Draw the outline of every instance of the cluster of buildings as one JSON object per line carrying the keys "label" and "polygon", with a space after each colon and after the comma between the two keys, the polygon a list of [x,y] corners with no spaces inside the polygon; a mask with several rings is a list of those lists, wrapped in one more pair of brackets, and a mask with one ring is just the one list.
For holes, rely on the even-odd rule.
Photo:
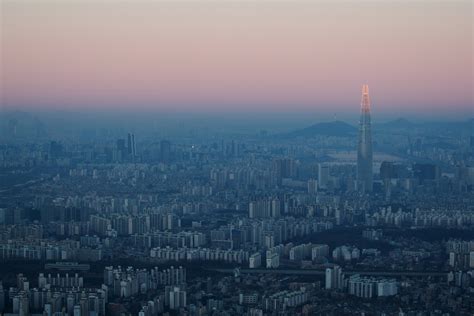
{"label": "cluster of buildings", "polygon": [[232,263],[241,263],[249,261],[249,254],[247,251],[239,250],[227,250],[219,249],[199,248],[195,249],[183,248],[174,249],[169,247],[163,248],[157,248],[150,249],[150,257],[156,259],[170,261],[222,261]]}
{"label": "cluster of buildings", "polygon": [[8,293],[0,289],[0,299],[3,300],[4,304],[2,309],[9,305],[14,315],[24,316],[37,314],[50,316],[59,314],[70,315],[106,315],[106,305],[108,301],[108,289],[105,285],[95,288],[84,287],[82,278],[77,276],[69,277],[68,274],[51,277],[49,274],[46,278],[41,272],[38,277],[38,287],[31,287],[28,279],[20,273],[17,277],[16,286],[9,288]]}
{"label": "cluster of buildings", "polygon": [[417,129],[400,128],[398,123],[372,125],[368,86],[363,86],[359,130],[342,122],[328,123],[321,134],[316,127],[284,135],[219,133],[158,140],[155,134],[108,132],[97,138],[43,139],[30,143],[26,140],[0,145],[0,281],[0,312],[21,315],[40,313],[47,315],[129,315],[152,316],[167,313],[178,315],[245,315],[346,314],[405,313],[409,315],[424,312],[463,315],[472,310],[474,251],[471,232],[474,224],[474,137],[463,132],[439,133],[420,125]]}
{"label": "cluster of buildings", "polygon": [[153,233],[132,235],[133,245],[138,248],[154,248],[158,247],[163,248],[167,247],[178,248],[200,248],[206,246],[208,243],[206,234],[199,232],[186,231],[182,231],[175,233],[167,231],[157,231]]}
{"label": "cluster of buildings", "polygon": [[343,260],[348,261],[355,260],[359,260],[361,255],[361,251],[357,247],[353,247],[344,245],[343,246],[337,247],[332,251],[332,256],[334,261],[339,261]]}
{"label": "cluster of buildings", "polygon": [[116,297],[129,297],[134,296],[140,293],[145,294],[151,290],[155,290],[161,286],[170,285],[177,285],[177,286],[186,284],[186,269],[182,268],[181,266],[177,269],[172,266],[169,268],[161,271],[156,267],[150,270],[142,269],[135,269],[132,267],[123,268],[119,266],[116,268],[109,266],[104,269],[104,284],[108,286],[112,295]]}
{"label": "cluster of buildings", "polygon": [[451,240],[446,243],[446,250],[449,255],[449,265],[454,269],[459,269],[463,270],[470,269],[474,269],[474,241]]}
{"label": "cluster of buildings", "polygon": [[226,245],[231,248],[240,247],[245,247],[249,245],[256,245],[267,248],[271,248],[284,242],[290,240],[303,237],[314,233],[321,232],[331,229],[334,225],[331,221],[323,220],[316,218],[307,218],[307,219],[291,217],[287,217],[277,219],[240,219],[229,224],[221,226],[219,229],[211,231],[211,244],[222,246]]}
{"label": "cluster of buildings", "polygon": [[373,226],[403,226],[408,227],[412,226],[421,227],[441,227],[464,228],[474,225],[474,215],[470,210],[454,209],[439,209],[421,210],[417,208],[412,210],[405,210],[399,209],[395,212],[389,207],[375,212],[366,218],[366,224]]}
{"label": "cluster of buildings", "polygon": [[348,283],[348,290],[349,294],[357,296],[357,297],[366,298],[380,297],[397,295],[398,291],[398,285],[396,280],[392,279],[379,279],[372,277],[363,277],[359,275],[354,275],[349,278]]}
{"label": "cluster of buildings", "polygon": [[333,290],[346,291],[351,295],[357,296],[357,297],[369,299],[375,297],[392,296],[397,295],[399,284],[395,279],[388,279],[371,276],[362,276],[358,274],[352,275],[347,278],[344,274],[341,267],[337,265],[334,266],[325,270],[325,288],[328,290]]}
{"label": "cluster of buildings", "polygon": [[43,240],[39,239],[37,240],[10,240],[0,243],[0,259],[5,260],[11,259],[32,260],[47,260],[56,261],[60,260],[69,261],[73,260],[86,261],[101,261],[103,254],[101,248],[82,247],[78,241],[68,240],[59,241]]}

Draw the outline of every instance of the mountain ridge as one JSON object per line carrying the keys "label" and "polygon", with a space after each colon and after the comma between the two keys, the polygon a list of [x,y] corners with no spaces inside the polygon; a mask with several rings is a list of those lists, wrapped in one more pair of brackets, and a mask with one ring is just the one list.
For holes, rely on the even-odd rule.
{"label": "mountain ridge", "polygon": [[312,137],[317,135],[330,136],[341,137],[345,137],[354,136],[357,131],[357,128],[343,121],[336,120],[338,121],[325,122],[317,123],[305,128],[300,129],[289,132],[284,134],[281,134],[278,136],[290,138],[305,137]]}

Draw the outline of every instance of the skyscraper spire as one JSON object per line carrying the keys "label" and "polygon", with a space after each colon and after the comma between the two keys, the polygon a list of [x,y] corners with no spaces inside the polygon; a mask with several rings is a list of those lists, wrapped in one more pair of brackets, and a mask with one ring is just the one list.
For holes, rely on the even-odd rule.
{"label": "skyscraper spire", "polygon": [[362,89],[361,112],[359,128],[358,153],[357,160],[357,186],[359,191],[364,192],[371,192],[373,185],[373,172],[372,170],[373,160],[371,131],[370,102],[369,89],[367,84],[363,84]]}
{"label": "skyscraper spire", "polygon": [[364,84],[362,87],[362,94],[361,107],[361,111],[364,112],[370,112],[370,104],[369,89],[368,84]]}

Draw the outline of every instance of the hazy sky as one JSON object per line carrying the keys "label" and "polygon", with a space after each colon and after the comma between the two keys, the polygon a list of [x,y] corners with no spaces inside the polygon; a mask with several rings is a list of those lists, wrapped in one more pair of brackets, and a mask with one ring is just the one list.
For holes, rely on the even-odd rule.
{"label": "hazy sky", "polygon": [[369,83],[374,112],[412,112],[473,114],[473,1],[436,1],[312,1],[290,0],[286,1],[256,0],[239,1],[221,0],[160,1],[64,0],[1,0],[1,101],[3,107],[43,109],[155,109],[177,111],[302,111],[306,110],[343,111],[359,108],[361,84]]}

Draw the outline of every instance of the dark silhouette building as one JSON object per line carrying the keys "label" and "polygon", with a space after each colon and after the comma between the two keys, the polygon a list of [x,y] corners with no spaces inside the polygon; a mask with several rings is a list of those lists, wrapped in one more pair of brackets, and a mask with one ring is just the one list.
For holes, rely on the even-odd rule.
{"label": "dark silhouette building", "polygon": [[136,155],[136,150],[135,139],[134,134],[130,133],[128,135],[128,140],[127,147],[128,153],[131,157],[135,157]]}
{"label": "dark silhouette building", "polygon": [[433,164],[425,163],[415,163],[412,168],[414,177],[417,179],[422,183],[425,181],[430,180],[438,180],[440,177],[440,170],[438,166]]}
{"label": "dark silhouette building", "polygon": [[171,144],[170,142],[166,140],[162,140],[160,143],[160,153],[161,161],[164,162],[170,162],[171,158]]}

